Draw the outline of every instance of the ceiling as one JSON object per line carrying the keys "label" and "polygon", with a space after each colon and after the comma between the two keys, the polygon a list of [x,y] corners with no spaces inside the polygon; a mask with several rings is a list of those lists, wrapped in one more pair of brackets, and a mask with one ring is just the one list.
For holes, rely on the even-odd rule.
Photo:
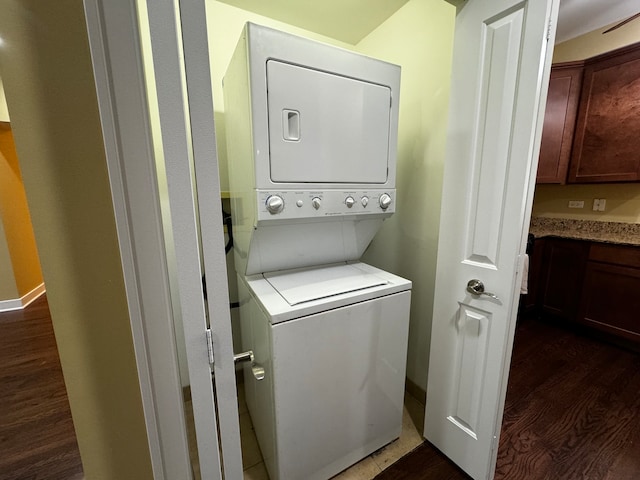
{"label": "ceiling", "polygon": [[[220,0],[221,2],[293,25],[354,45],[376,28],[409,0],[230,0]],[[636,0],[561,0],[556,40],[556,44],[588,32],[627,18],[640,11],[640,2]],[[627,28],[640,28],[640,19],[628,24]],[[457,0],[448,0],[452,3],[461,3]]]}
{"label": "ceiling", "polygon": [[[556,39],[557,44],[583,34],[625,19],[640,12],[640,2],[636,0],[561,0]],[[628,24],[624,28],[635,28],[640,30],[640,19]]]}

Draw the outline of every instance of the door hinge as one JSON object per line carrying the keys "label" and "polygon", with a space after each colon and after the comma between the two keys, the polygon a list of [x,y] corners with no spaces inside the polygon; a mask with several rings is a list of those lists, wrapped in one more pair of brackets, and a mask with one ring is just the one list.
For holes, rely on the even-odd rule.
{"label": "door hinge", "polygon": [[211,329],[207,329],[206,332],[206,336],[207,348],[208,358],[210,366],[214,366],[214,353],[213,348],[212,333]]}
{"label": "door hinge", "polygon": [[553,23],[552,19],[550,17],[548,24],[547,31],[546,40],[549,41],[550,39]]}

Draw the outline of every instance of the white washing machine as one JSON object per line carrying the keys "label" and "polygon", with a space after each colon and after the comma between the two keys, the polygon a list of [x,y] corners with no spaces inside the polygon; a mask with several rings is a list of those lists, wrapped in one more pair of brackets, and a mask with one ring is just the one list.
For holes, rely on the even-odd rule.
{"label": "white washing machine", "polygon": [[256,364],[265,370],[265,378],[257,382],[248,366],[245,371],[245,389],[248,406],[267,469],[271,479],[309,479],[326,480],[397,438],[401,433],[411,282],[363,263],[356,262],[316,267],[245,277],[241,283],[241,316],[244,347],[253,350]]}
{"label": "white washing machine", "polygon": [[271,480],[326,480],[399,436],[401,430],[411,282],[358,261],[385,219],[395,213],[395,176],[400,68],[392,64],[252,24],[246,25],[224,78],[225,112],[234,238],[234,253],[239,289],[241,333],[244,350],[253,350],[255,364],[245,367],[245,386],[249,411]]}

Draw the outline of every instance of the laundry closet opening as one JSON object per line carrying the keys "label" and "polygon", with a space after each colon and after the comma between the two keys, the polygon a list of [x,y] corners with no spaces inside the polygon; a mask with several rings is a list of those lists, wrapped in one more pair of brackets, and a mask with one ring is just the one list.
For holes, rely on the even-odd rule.
{"label": "laundry closet opening", "polygon": [[[252,241],[260,243],[259,266],[252,270],[252,259],[244,257],[248,244],[241,224],[227,224],[227,242],[233,233],[233,245],[226,257],[235,353],[244,352],[242,339],[250,329],[253,335],[267,335],[239,319],[246,295],[242,289],[258,281],[257,289],[270,287],[269,279],[257,278],[264,272],[321,266],[312,289],[323,290],[322,275],[328,275],[324,286],[337,284],[323,267],[340,268],[336,263],[360,260],[371,267],[343,264],[364,277],[376,282],[350,286],[351,294],[373,301],[370,290],[401,289],[395,278],[408,278],[412,283],[413,292],[404,349],[391,346],[389,355],[398,354],[400,364],[406,360],[406,389],[411,393],[405,402],[413,414],[413,419],[405,411],[401,437],[375,456],[366,458],[355,466],[369,471],[372,477],[422,441],[423,406],[428,368],[430,331],[444,157],[455,8],[442,0],[427,1],[410,0],[377,7],[368,4],[353,12],[338,4],[331,10],[332,24],[353,25],[342,29],[344,34],[324,34],[305,26],[314,12],[303,12],[283,22],[276,12],[261,16],[258,2],[246,2],[240,7],[217,1],[206,2],[216,133],[224,216],[246,216],[255,204],[235,192],[229,180],[233,167],[227,139],[238,118],[231,118],[223,88],[234,51],[247,22],[322,43],[402,67],[399,98],[378,82],[354,82],[354,74],[334,78],[335,83],[347,89],[344,99],[332,95],[316,103],[306,94],[314,81],[311,71],[292,65],[300,62],[265,62],[275,85],[278,75],[297,77],[300,99],[331,109],[335,121],[313,141],[319,147],[327,143],[322,135],[352,139],[364,133],[371,135],[358,143],[368,152],[356,163],[346,163],[351,151],[338,159],[339,151],[311,149],[323,157],[300,164],[296,149],[316,131],[304,109],[290,106],[280,96],[292,93],[285,87],[281,93],[270,82],[268,120],[270,138],[284,152],[275,163],[271,152],[269,180],[277,184],[290,180],[299,184],[293,190],[275,186],[257,201],[262,205],[276,193],[284,202],[283,214],[294,214],[308,207],[312,213],[335,204],[349,212],[387,211],[379,207],[389,175],[395,175],[395,194],[389,192],[391,205],[382,223],[364,217],[353,222],[355,228],[349,232],[345,222],[314,221],[298,243],[312,244],[310,262],[297,263],[291,259],[301,254],[292,246],[265,251],[267,243],[295,233],[284,221],[265,226]],[[350,368],[348,356],[339,361],[338,353],[352,345],[385,337],[385,332],[354,328],[348,335],[328,328],[299,333],[303,338],[311,340],[325,334],[328,347],[315,361],[336,357],[329,369]],[[372,118],[379,109],[397,108],[397,141],[390,143],[387,136],[389,113],[381,124],[375,124],[365,132],[353,130],[354,120],[341,104],[357,96],[374,101],[366,116]],[[258,475],[274,452],[259,451],[255,437],[242,435],[244,475]],[[252,434],[259,419],[244,410],[245,381],[241,372],[250,366],[237,366],[241,430]],[[327,257],[318,251],[335,240],[353,239],[354,245],[347,256]],[[377,154],[386,157],[395,152],[397,167],[395,172],[374,159]],[[297,305],[306,316],[319,314],[309,306],[320,301],[312,299]],[[304,366],[310,350],[302,348],[290,361]],[[291,417],[291,421],[313,429],[313,418]],[[281,404],[293,410],[297,398],[284,395]],[[342,184],[335,190],[322,193],[321,182]],[[249,282],[237,282],[236,271],[244,267]],[[340,296],[330,293],[323,297],[335,301],[332,307],[340,310]],[[301,186],[310,181],[309,174],[319,179],[303,194]],[[187,391],[185,351],[179,352]],[[274,289],[274,302],[287,301]],[[366,22],[371,22],[360,34],[355,31]],[[274,332],[286,324],[274,322]],[[282,311],[273,317],[287,318],[287,314]],[[291,375],[305,375],[302,367]],[[276,133],[275,124],[284,131]],[[237,263],[247,262],[248,268]]]}

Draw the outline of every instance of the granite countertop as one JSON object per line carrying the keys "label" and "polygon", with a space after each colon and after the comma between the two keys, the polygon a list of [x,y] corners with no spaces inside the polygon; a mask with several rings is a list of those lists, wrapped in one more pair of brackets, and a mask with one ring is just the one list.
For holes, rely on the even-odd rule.
{"label": "granite countertop", "polygon": [[530,233],[534,234],[537,238],[552,236],[574,239],[594,241],[619,244],[640,246],[640,224],[634,223],[607,222],[587,220],[579,220],[556,218],[533,217],[530,226]]}

